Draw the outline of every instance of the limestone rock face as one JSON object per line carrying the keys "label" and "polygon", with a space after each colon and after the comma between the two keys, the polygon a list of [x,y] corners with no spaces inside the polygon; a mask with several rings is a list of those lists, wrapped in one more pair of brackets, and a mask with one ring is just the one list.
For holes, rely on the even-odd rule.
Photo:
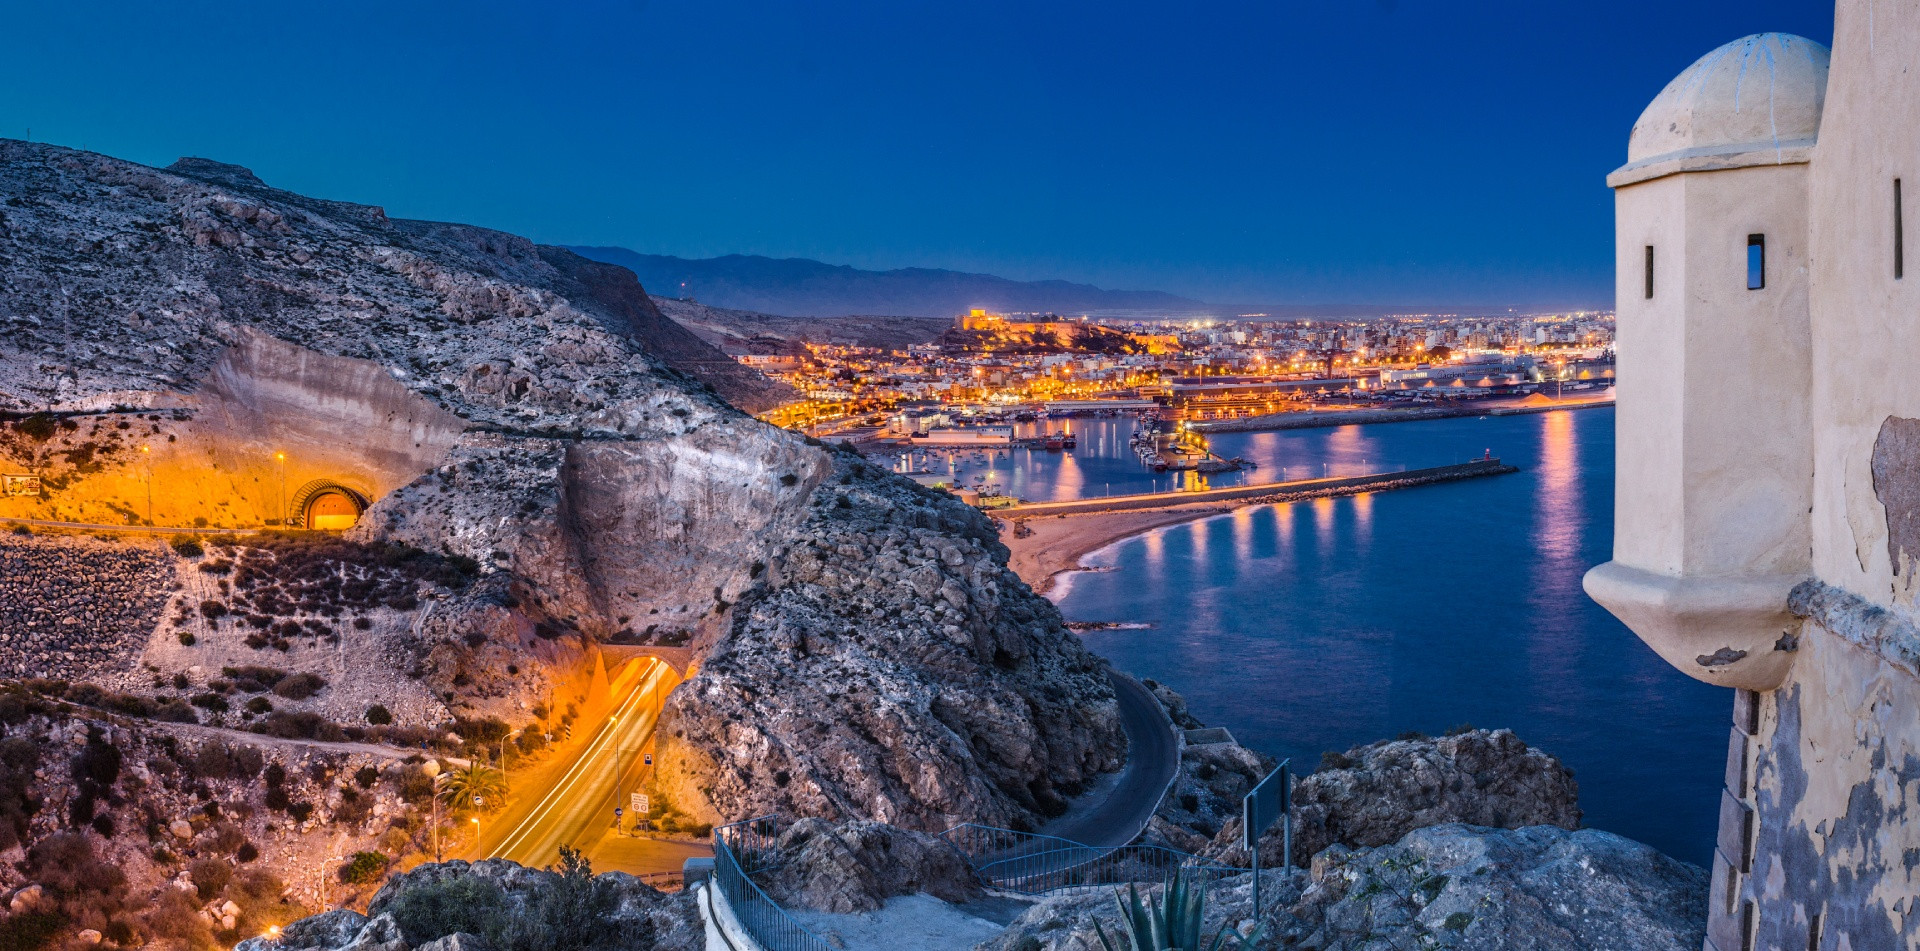
{"label": "limestone rock face", "polygon": [[[1645,845],[1597,830],[1571,831],[1545,826],[1500,830],[1452,824],[1414,831],[1396,844],[1369,849],[1329,848],[1308,871],[1262,872],[1266,947],[1351,951],[1394,948],[1477,949],[1508,951],[1695,951],[1704,939],[1707,876],[1703,870],[1674,860]],[[980,951],[1101,951],[1095,920],[1115,939],[1120,919],[1111,890],[1099,889],[1044,899]],[[1250,872],[1223,880],[1208,891],[1205,933],[1210,936],[1222,923],[1244,933],[1253,927]],[[1143,898],[1158,897],[1158,885],[1140,888]]]}
{"label": "limestone rock face", "polygon": [[780,865],[769,872],[765,883],[771,895],[785,906],[837,913],[871,912],[881,909],[891,897],[924,893],[949,902],[964,902],[978,897],[982,887],[965,856],[947,842],[933,835],[862,820],[835,825],[819,819],[804,819],[790,827],[779,838]]}
{"label": "limestone rock face", "polygon": [[[1294,792],[1294,862],[1302,865],[1328,846],[1372,847],[1390,844],[1415,829],[1453,822],[1505,829],[1545,824],[1571,830],[1579,827],[1578,786],[1571,773],[1555,756],[1527,745],[1510,730],[1473,730],[1453,736],[1385,741],[1356,748],[1297,783]],[[1248,864],[1238,818],[1228,822],[1203,854],[1212,861],[1243,867]],[[1261,838],[1263,865],[1280,861],[1282,833],[1277,824]]]}
{"label": "limestone rock face", "polygon": [[950,497],[899,479],[849,453],[835,453],[835,475],[816,490],[795,541],[766,567],[769,582],[733,609],[732,624],[712,643],[702,670],[670,698],[659,736],[658,784],[676,808],[724,821],[768,814],[874,820],[934,833],[964,821],[1011,828],[1034,828],[1095,777],[1120,766],[1125,746],[1104,664],[1066,632],[1058,612],[1006,569],[1006,554],[988,518]]}
{"label": "limestone rock face", "polygon": [[1302,947],[1358,947],[1369,935],[1389,937],[1388,945],[1414,947],[1501,948],[1516,951],[1574,951],[1627,948],[1649,951],[1694,951],[1705,938],[1707,876],[1704,870],[1678,861],[1640,843],[1598,830],[1572,831],[1546,826],[1496,830],[1451,824],[1414,831],[1395,845],[1355,851],[1336,845],[1315,859],[1310,887],[1291,911]]}

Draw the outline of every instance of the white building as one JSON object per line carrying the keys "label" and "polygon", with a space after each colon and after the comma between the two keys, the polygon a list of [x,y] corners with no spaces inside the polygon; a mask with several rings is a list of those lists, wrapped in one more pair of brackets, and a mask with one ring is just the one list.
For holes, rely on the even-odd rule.
{"label": "white building", "polygon": [[1920,948],[1920,613],[1914,601],[1920,529],[1920,275],[1906,276],[1905,198],[1920,170],[1920,4],[1840,0],[1833,52],[1800,37],[1763,33],[1713,50],[1665,87],[1633,127],[1626,164],[1609,177],[1617,203],[1618,476],[1614,559],[1587,575],[1587,590],[1673,665],[1700,680],[1733,688],[1732,718],[1706,943],[1708,950]]}

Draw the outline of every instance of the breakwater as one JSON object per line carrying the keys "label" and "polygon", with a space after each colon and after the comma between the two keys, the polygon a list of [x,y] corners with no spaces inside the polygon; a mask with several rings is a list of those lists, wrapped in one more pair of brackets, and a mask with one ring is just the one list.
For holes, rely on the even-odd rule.
{"label": "breakwater", "polygon": [[1389,473],[1290,481],[1194,491],[1161,492],[1068,501],[1023,504],[996,513],[1005,519],[1163,508],[1225,502],[1248,504],[1286,501],[1378,491],[1510,473],[1519,471],[1495,457],[1463,463]]}
{"label": "breakwater", "polygon": [[1565,410],[1614,406],[1613,398],[1604,399],[1570,400],[1547,403],[1523,403],[1503,405],[1474,405],[1374,408],[1350,410],[1289,412],[1244,418],[1190,423],[1189,430],[1204,433],[1248,432],[1292,430],[1394,422],[1406,422],[1465,417],[1525,415]]}

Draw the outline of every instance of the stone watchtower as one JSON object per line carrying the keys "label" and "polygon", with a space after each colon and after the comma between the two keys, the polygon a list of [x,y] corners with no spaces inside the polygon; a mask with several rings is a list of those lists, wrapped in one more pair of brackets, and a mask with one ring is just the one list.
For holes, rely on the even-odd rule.
{"label": "stone watchtower", "polygon": [[1920,639],[1914,595],[1920,563],[1920,290],[1905,275],[1903,184],[1920,175],[1920,6],[1840,0],[1833,52],[1802,37],[1763,33],[1727,44],[1695,62],[1660,93],[1633,127],[1627,164],[1609,176],[1617,207],[1618,419],[1615,557],[1587,574],[1586,589],[1677,669],[1735,691],[1709,911],[1708,951],[1920,947]]}

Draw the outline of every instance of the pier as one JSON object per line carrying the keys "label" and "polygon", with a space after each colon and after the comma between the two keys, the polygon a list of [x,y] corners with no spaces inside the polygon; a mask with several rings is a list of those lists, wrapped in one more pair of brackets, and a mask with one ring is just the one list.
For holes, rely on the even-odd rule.
{"label": "pier", "polygon": [[1407,487],[1515,472],[1519,470],[1497,458],[1490,457],[1465,463],[1396,472],[1278,482],[1213,489],[1149,493],[1057,502],[1025,503],[997,512],[1000,517],[1014,519],[1032,517],[1148,509],[1221,502],[1259,500],[1277,496],[1306,497],[1353,494],[1358,492]]}

